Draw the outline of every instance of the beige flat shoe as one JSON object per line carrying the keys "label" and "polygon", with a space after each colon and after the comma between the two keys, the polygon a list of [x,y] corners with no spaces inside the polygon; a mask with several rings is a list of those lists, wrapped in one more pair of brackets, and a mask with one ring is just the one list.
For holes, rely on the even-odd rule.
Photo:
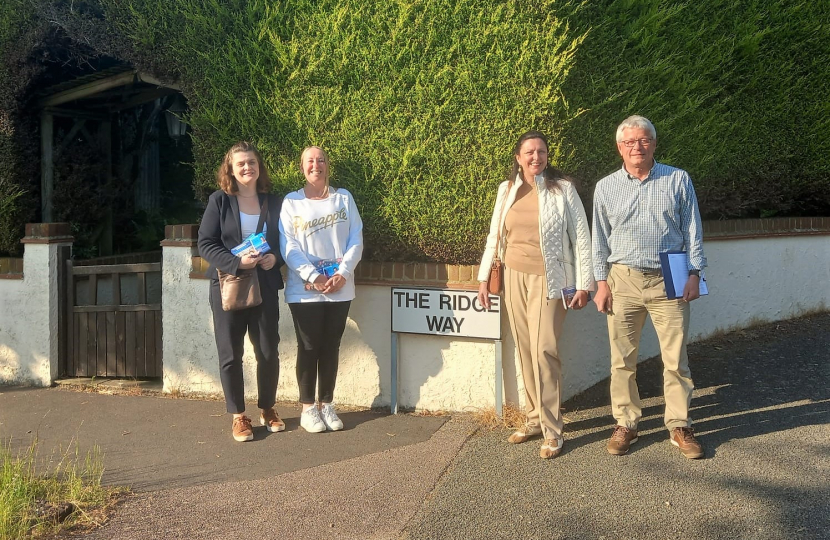
{"label": "beige flat shoe", "polygon": [[540,457],[543,459],[551,459],[557,456],[561,453],[563,447],[564,441],[563,437],[556,439],[545,439],[545,440],[540,449]]}
{"label": "beige flat shoe", "polygon": [[541,434],[541,428],[537,426],[532,426],[526,425],[514,432],[508,439],[508,443],[513,444],[518,444],[523,443],[535,436]]}

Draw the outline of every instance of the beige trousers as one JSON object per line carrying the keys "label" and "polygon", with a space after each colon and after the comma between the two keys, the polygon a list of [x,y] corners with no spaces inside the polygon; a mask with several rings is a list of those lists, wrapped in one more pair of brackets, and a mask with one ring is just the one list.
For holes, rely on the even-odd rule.
{"label": "beige trousers", "polygon": [[686,344],[688,335],[690,311],[689,304],[681,300],[667,299],[662,275],[657,271],[644,273],[622,265],[613,264],[607,280],[613,297],[612,314],[608,316],[608,325],[611,356],[611,377],[610,390],[613,416],[618,424],[635,430],[642,415],[642,408],[636,378],[639,344],[646,317],[650,316],[658,337],[664,369],[663,376],[665,407],[664,424],[669,429],[690,426],[689,411],[694,387],[689,368]]}
{"label": "beige trousers", "polygon": [[524,273],[505,267],[505,302],[518,357],[520,362],[525,392],[525,400],[528,424],[532,426],[541,426],[544,438],[558,438],[562,436],[563,422],[560,408],[562,374],[557,342],[561,333],[566,311],[560,299],[547,300],[547,285],[544,276]]}

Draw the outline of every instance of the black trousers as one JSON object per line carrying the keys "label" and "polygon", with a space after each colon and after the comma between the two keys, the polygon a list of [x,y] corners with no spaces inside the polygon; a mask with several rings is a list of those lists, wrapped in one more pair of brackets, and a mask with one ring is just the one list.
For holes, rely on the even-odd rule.
{"label": "black trousers", "polygon": [[247,332],[254,349],[257,365],[258,408],[263,409],[273,407],[276,401],[276,395],[279,373],[278,345],[280,340],[278,332],[279,314],[278,291],[272,289],[264,279],[259,279],[263,301],[259,306],[235,311],[223,311],[218,280],[211,280],[210,291],[210,303],[213,314],[214,328],[219,360],[220,376],[226,402],[227,412],[232,413],[241,413],[245,411],[243,368],[244,337]]}
{"label": "black trousers", "polygon": [[339,349],[351,302],[345,302],[324,302],[290,303],[289,307],[292,313],[298,345],[298,355],[296,367],[300,398],[302,404],[315,404],[315,389],[321,403],[332,403],[339,361]]}

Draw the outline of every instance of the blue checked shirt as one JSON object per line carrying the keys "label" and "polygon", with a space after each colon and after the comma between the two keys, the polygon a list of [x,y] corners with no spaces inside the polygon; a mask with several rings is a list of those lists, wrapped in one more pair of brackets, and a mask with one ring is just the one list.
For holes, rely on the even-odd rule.
{"label": "blue checked shirt", "polygon": [[688,173],[680,169],[655,162],[647,178],[642,181],[628,173],[624,167],[600,180],[596,185],[593,206],[593,231],[592,250],[595,279],[606,281],[611,263],[617,263],[641,270],[652,270],[660,268],[659,253],[672,250],[686,250],[689,254],[689,269],[702,269],[707,265],[702,248],[702,222],[694,189]]}

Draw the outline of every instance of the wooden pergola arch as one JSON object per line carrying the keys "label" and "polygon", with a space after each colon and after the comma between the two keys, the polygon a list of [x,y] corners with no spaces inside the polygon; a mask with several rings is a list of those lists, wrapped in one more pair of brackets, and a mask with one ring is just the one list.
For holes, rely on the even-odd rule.
{"label": "wooden pergola arch", "polygon": [[[43,222],[52,222],[54,217],[53,202],[55,179],[55,158],[79,134],[89,141],[99,145],[106,160],[107,182],[112,181],[112,119],[114,114],[181,92],[178,84],[163,82],[149,74],[124,66],[120,66],[100,71],[53,86],[42,91],[37,103],[40,114],[41,140],[41,209]],[[55,139],[54,121],[56,116],[73,119],[72,127],[59,141]],[[92,131],[87,121],[94,121],[98,127]],[[111,244],[111,238],[105,242]]]}

